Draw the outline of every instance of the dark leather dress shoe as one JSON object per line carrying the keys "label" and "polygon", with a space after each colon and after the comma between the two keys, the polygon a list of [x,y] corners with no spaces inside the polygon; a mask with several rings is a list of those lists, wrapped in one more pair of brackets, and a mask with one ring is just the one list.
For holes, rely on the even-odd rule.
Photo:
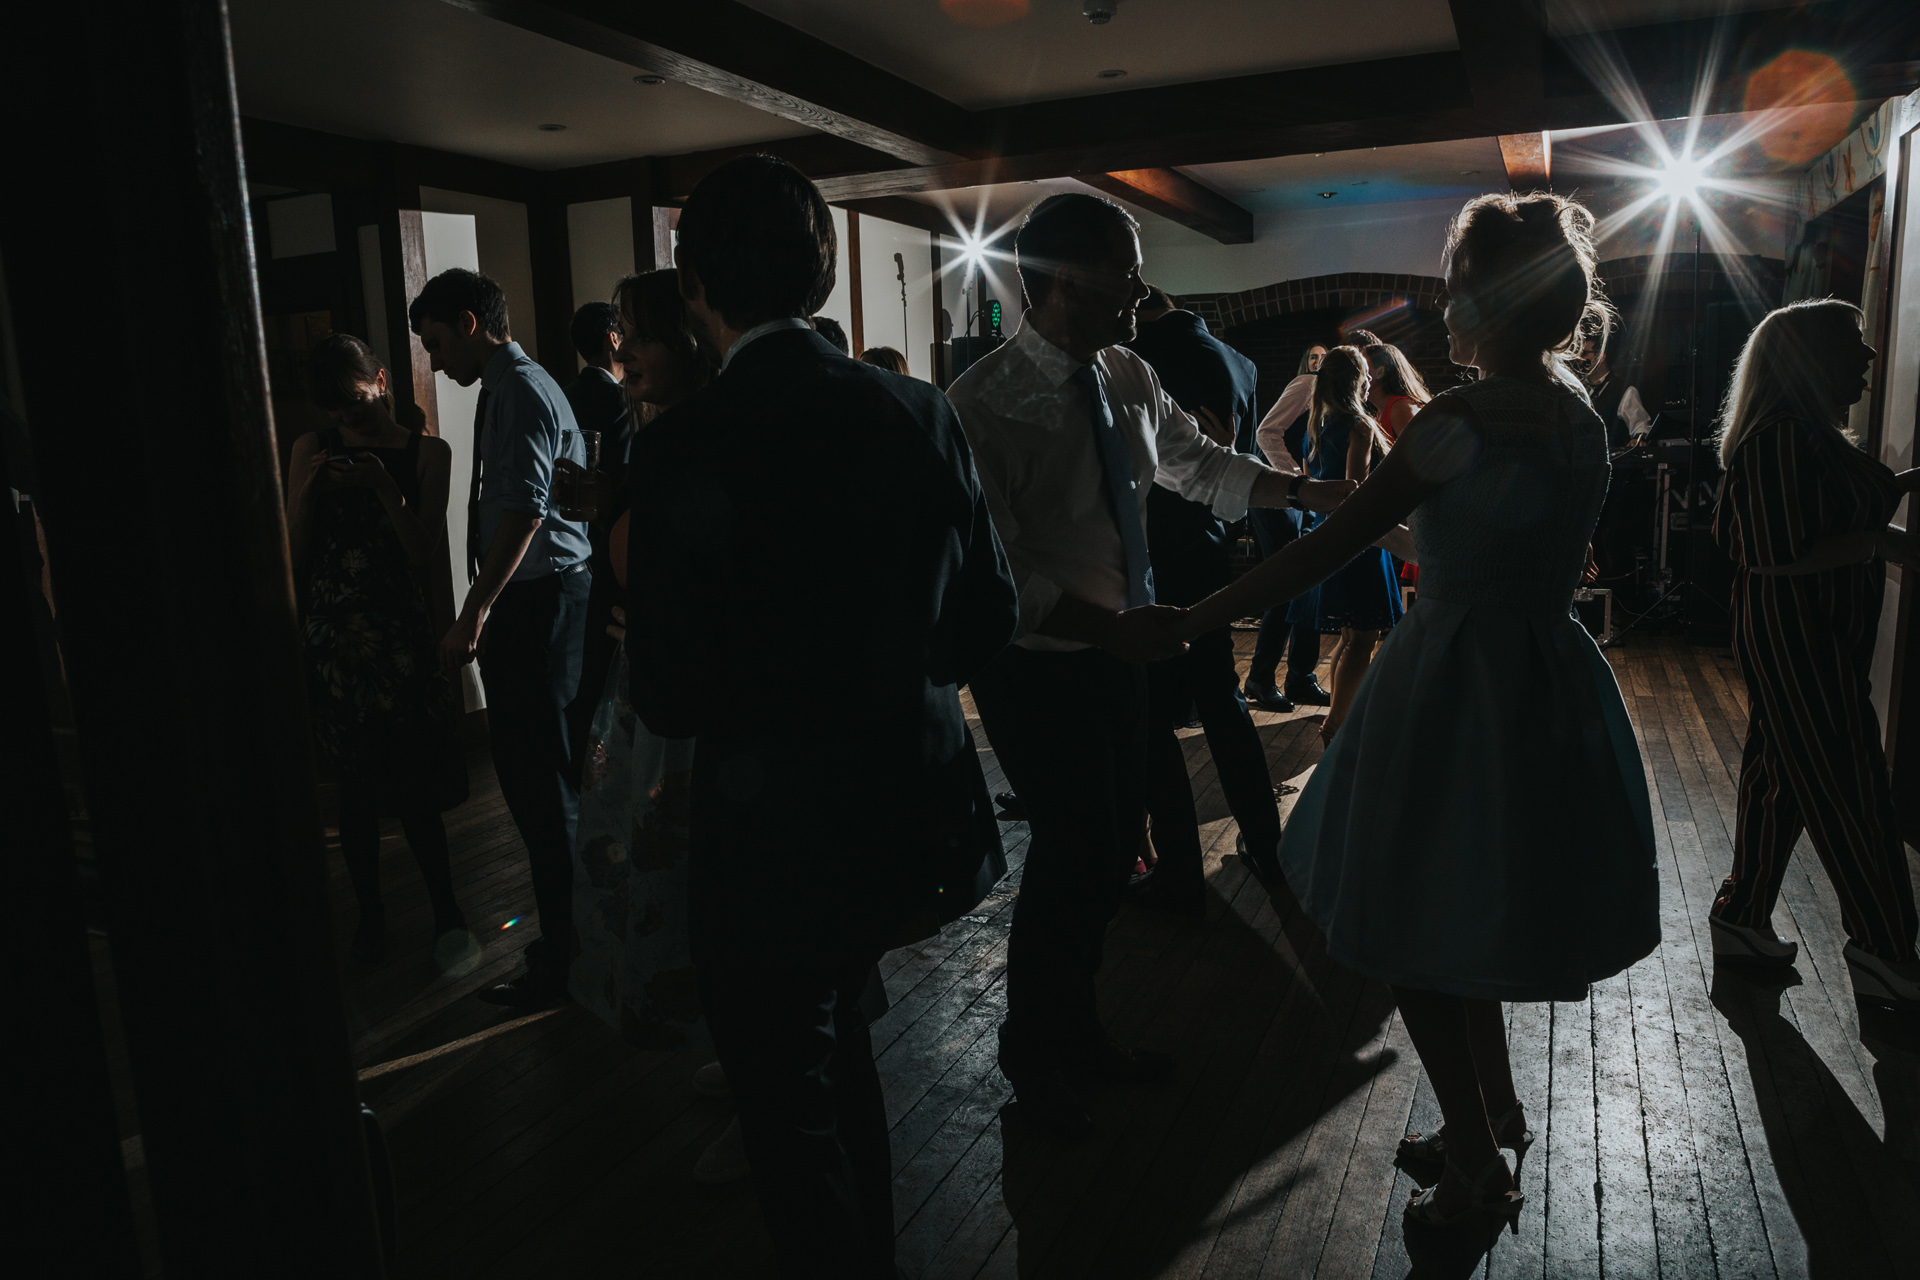
{"label": "dark leather dress shoe", "polygon": [[1170,1078],[1175,1068],[1175,1061],[1171,1055],[1155,1050],[1122,1046],[1108,1039],[1093,1047],[1082,1062],[1083,1070],[1091,1077],[1118,1085],[1138,1087],[1156,1085]]}
{"label": "dark leather dress shoe", "polygon": [[1205,912],[1205,892],[1203,883],[1180,886],[1157,869],[1132,877],[1125,890],[1125,899],[1134,905],[1184,916],[1202,916]]}
{"label": "dark leather dress shoe", "polygon": [[1309,675],[1303,678],[1287,680],[1286,695],[1294,704],[1310,706],[1331,706],[1331,694],[1317,681],[1317,676]]}
{"label": "dark leather dress shoe", "polygon": [[1024,821],[1028,819],[1028,811],[1016,792],[1009,791],[997,794],[994,799],[1000,811],[998,816],[1003,820]]}
{"label": "dark leather dress shoe", "polygon": [[554,1007],[563,1003],[568,999],[565,982],[531,974],[524,974],[519,977],[482,990],[476,994],[481,1002],[505,1007],[520,1012],[532,1012]]}
{"label": "dark leather dress shoe", "polygon": [[1244,687],[1245,696],[1261,709],[1283,714],[1295,710],[1294,701],[1284,694],[1273,683],[1258,683],[1249,680]]}
{"label": "dark leather dress shoe", "polygon": [[1092,1132],[1092,1122],[1084,1096],[1060,1068],[1051,1068],[1028,1072],[1004,1072],[1015,1093],[1015,1111],[1023,1122],[1054,1136],[1071,1140],[1082,1140]]}

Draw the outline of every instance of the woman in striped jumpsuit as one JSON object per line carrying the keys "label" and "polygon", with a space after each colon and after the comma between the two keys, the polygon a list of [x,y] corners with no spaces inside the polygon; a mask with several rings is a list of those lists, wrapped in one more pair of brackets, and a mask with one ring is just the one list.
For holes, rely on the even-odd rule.
{"label": "woman in striped jumpsuit", "polygon": [[1797,947],[1776,937],[1769,922],[1794,844],[1807,831],[1837,894],[1848,939],[1845,951],[1857,998],[1920,1012],[1920,963],[1915,962],[1916,910],[1894,809],[1878,719],[1869,699],[1869,671],[1882,608],[1886,559],[1920,565],[1920,538],[1888,525],[1903,493],[1915,490],[1916,471],[1896,474],[1852,445],[1843,432],[1846,410],[1863,392],[1873,352],[1861,339],[1859,309],[1831,299],[1792,304],[1766,316],[1744,347],[1729,390],[1721,447],[1727,475],[1713,531],[1736,565],[1732,605],[1735,656],[1749,691],[1750,719],[1739,782],[1734,864],[1712,909],[1714,948],[1718,960],[1789,965]]}

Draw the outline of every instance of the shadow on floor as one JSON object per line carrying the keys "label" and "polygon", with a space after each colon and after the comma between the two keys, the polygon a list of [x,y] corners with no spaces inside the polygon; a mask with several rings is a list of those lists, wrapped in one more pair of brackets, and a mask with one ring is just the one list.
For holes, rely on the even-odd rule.
{"label": "shadow on floor", "polygon": [[[1214,901],[1204,930],[1128,912],[1117,923],[1109,948],[1155,950],[1161,963],[1184,957],[1188,970],[1152,1009],[1130,1006],[1108,1020],[1116,1038],[1175,1053],[1179,1064],[1174,1080],[1153,1091],[1112,1091],[1095,1097],[1096,1136],[1082,1144],[1064,1144],[1026,1130],[1010,1111],[1003,1119],[1002,1191],[1017,1232],[1020,1276],[1067,1273],[1107,1277],[1152,1276],[1184,1266],[1218,1275],[1252,1275],[1271,1246],[1298,1257],[1291,1231],[1323,1239],[1334,1207],[1324,1185],[1329,1175],[1337,1188],[1361,1118],[1354,1106],[1322,1137],[1314,1127],[1395,1060],[1379,1043],[1393,1005],[1385,987],[1363,981],[1328,960],[1318,932],[1282,887],[1272,901],[1279,923],[1262,911],[1252,923]],[[1289,1204],[1296,1190],[1317,1170],[1311,1204]]]}
{"label": "shadow on floor", "polygon": [[1807,1247],[1807,1274],[1815,1278],[1900,1274],[1920,1253],[1920,1223],[1913,1212],[1920,1171],[1906,1158],[1915,1148],[1916,1085],[1920,1080],[1920,1030],[1911,1018],[1863,1009],[1861,1042],[1877,1060],[1872,1079],[1890,1130],[1886,1140],[1876,1133],[1828,1064],[1793,1022],[1786,992],[1802,981],[1792,969],[1777,975],[1720,968],[1714,974],[1710,998],[1743,1044],[1775,1173]]}

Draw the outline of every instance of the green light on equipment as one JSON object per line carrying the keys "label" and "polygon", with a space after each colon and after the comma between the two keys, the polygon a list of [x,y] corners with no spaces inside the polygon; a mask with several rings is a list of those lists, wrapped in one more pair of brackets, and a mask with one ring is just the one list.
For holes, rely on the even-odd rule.
{"label": "green light on equipment", "polygon": [[997,334],[1001,332],[1003,315],[1001,301],[993,298],[988,305],[988,314],[989,328],[992,333]]}

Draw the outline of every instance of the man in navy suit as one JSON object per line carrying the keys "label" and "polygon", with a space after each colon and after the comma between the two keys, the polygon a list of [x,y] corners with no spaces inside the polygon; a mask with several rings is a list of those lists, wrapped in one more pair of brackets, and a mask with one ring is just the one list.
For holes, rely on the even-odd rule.
{"label": "man in navy suit", "polygon": [[[1159,864],[1128,887],[1131,901],[1185,914],[1202,911],[1204,888],[1198,821],[1184,755],[1175,731],[1197,708],[1229,808],[1239,825],[1245,855],[1263,877],[1275,874],[1281,829],[1264,748],[1239,687],[1231,632],[1224,628],[1196,639],[1185,654],[1149,664],[1147,801]],[[1213,336],[1199,315],[1174,308],[1166,293],[1155,287],[1139,308],[1139,334],[1128,346],[1152,367],[1164,390],[1219,443],[1252,454],[1256,369],[1251,361]],[[1147,533],[1159,602],[1189,607],[1231,581],[1229,529],[1206,503],[1191,501],[1156,483],[1147,498]]]}
{"label": "man in navy suit", "polygon": [[[858,999],[869,969],[884,951],[972,908],[1005,870],[998,829],[956,689],[1008,643],[1018,615],[1012,580],[955,410],[934,386],[846,358],[806,322],[833,288],[837,245],[828,207],[814,185],[785,161],[757,154],[730,161],[699,182],[682,211],[676,261],[690,319],[722,369],[714,383],[656,419],[636,439],[633,456],[628,635],[633,706],[653,733],[698,739],[691,787],[690,924],[702,1006],[739,1112],[744,1142],[781,1277],[893,1277],[890,1152],[885,1108]],[[775,650],[801,677],[776,711],[741,673]],[[857,821],[843,811],[850,790],[862,799]]]}

